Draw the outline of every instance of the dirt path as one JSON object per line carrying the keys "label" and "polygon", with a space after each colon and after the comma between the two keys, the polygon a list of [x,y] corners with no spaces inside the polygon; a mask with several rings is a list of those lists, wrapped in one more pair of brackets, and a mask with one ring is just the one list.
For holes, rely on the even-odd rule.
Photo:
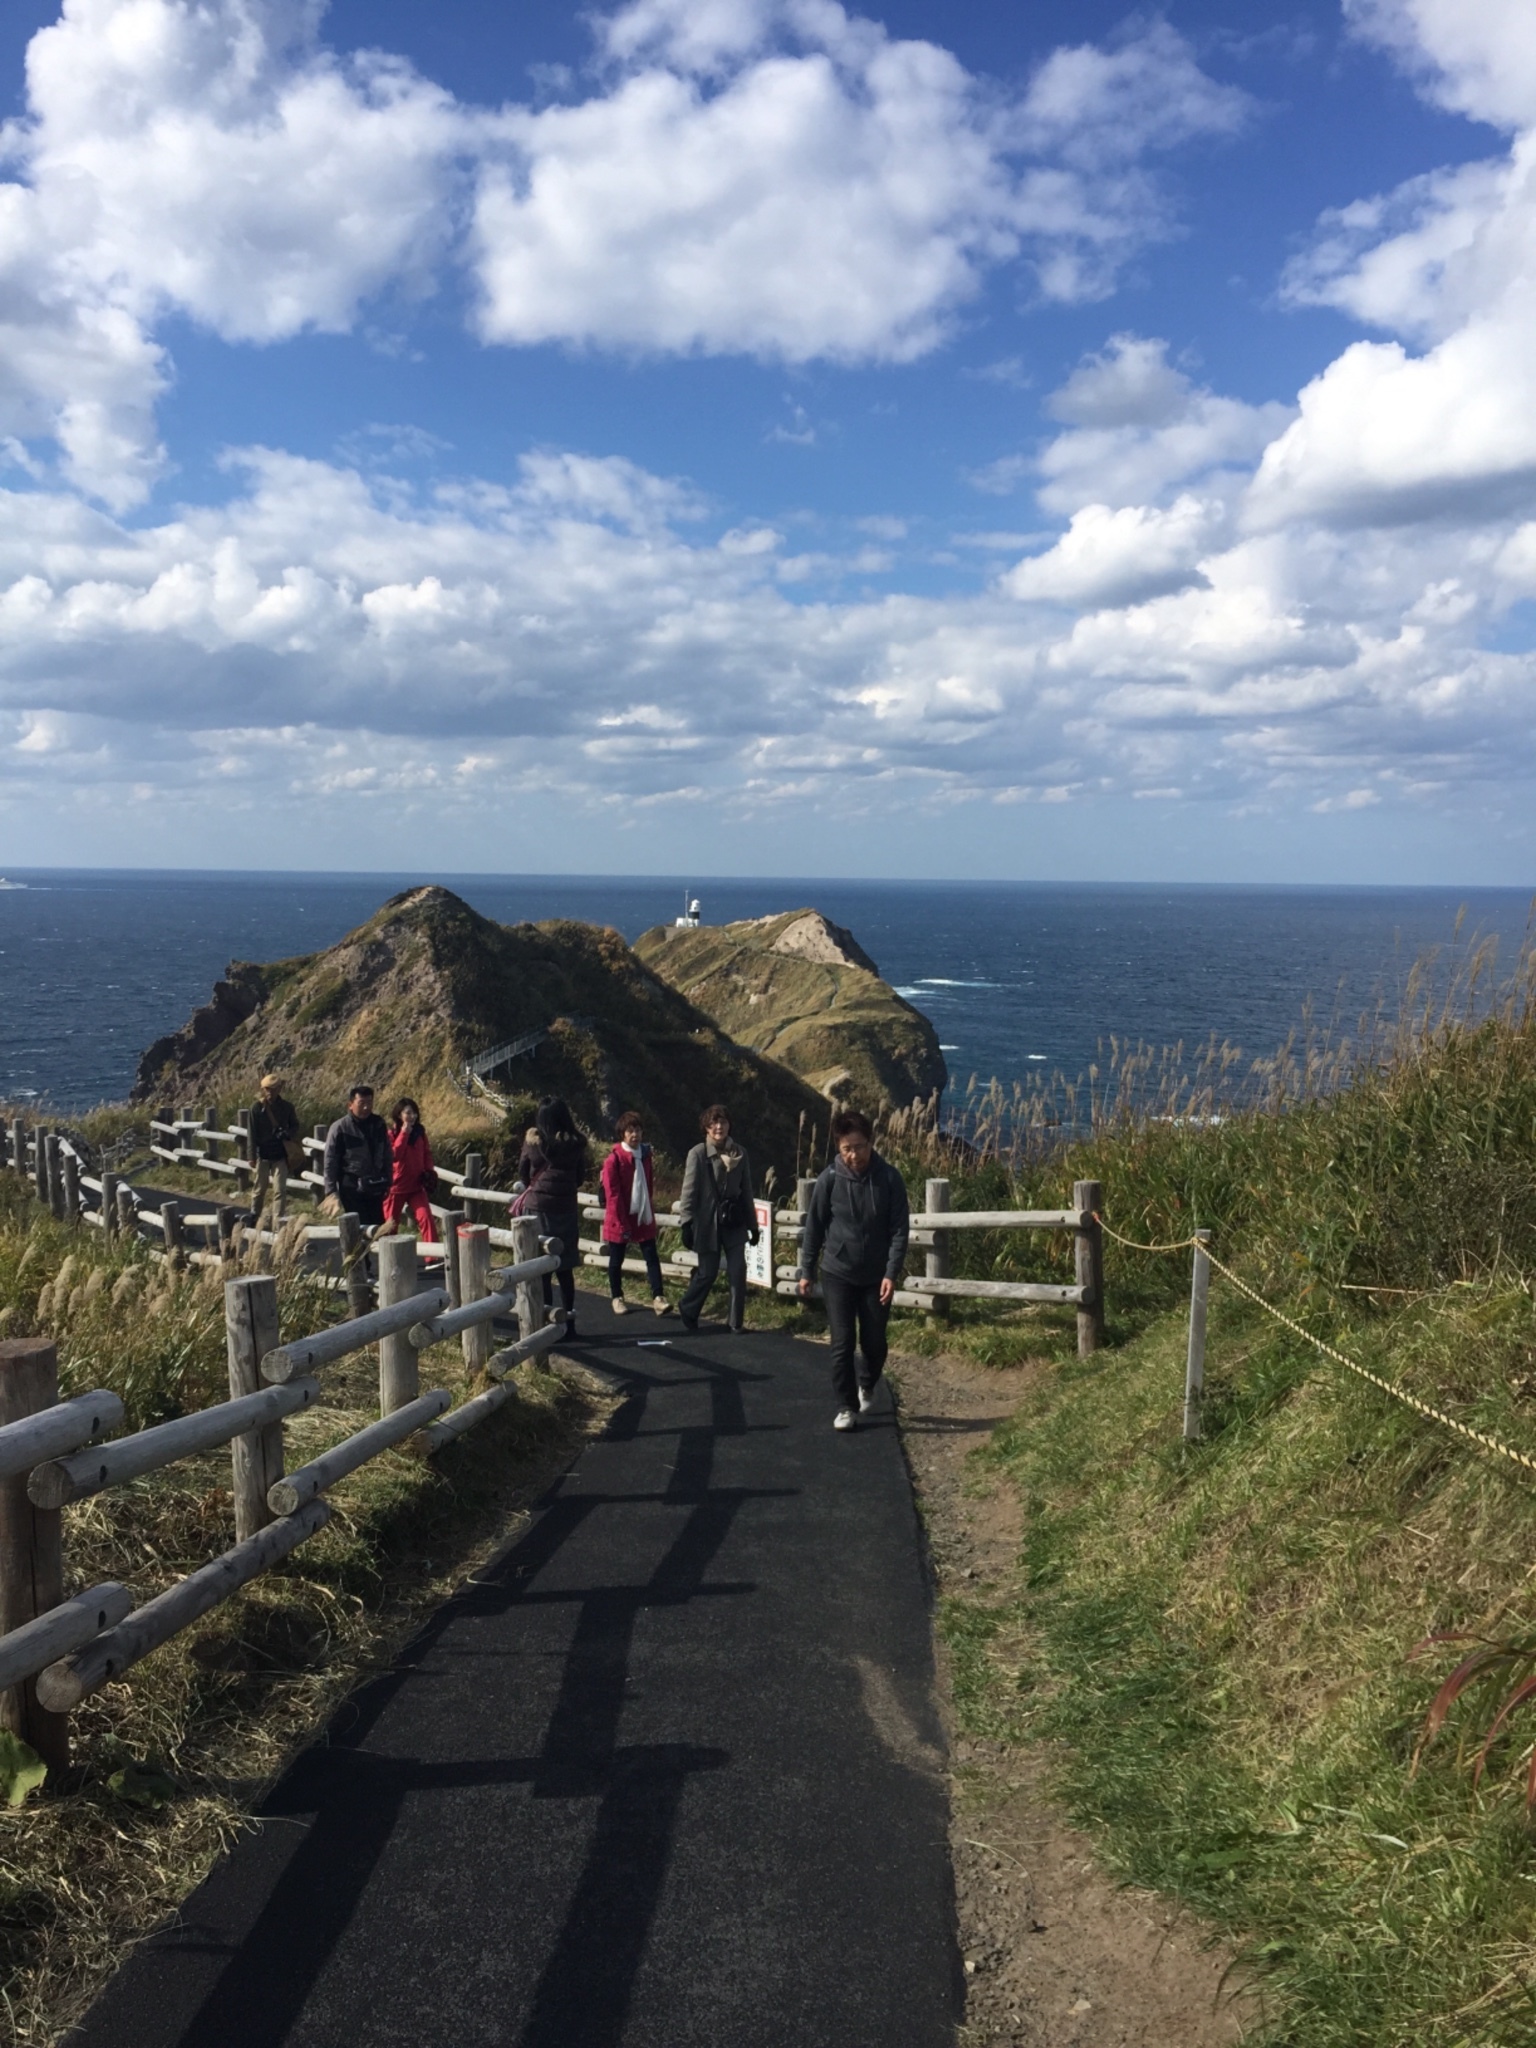
{"label": "dirt path", "polygon": [[[1228,1957],[1204,1943],[1200,1927],[1157,1895],[1120,1888],[1098,1868],[1088,1839],[1065,1822],[1044,1791],[1044,1762],[1038,1754],[966,1735],[953,1724],[942,1643],[939,1656],[952,1756],[952,1839],[960,1940],[968,1980],[964,2043],[1029,2048],[1223,2048],[1244,2038],[1238,2011],[1219,1992]],[[996,1370],[953,1359],[906,1358],[892,1361],[905,1446],[919,1495],[941,1593],[1004,1593],[1016,1572],[1023,1531],[1021,1507],[1013,1490],[968,1462],[969,1455],[1019,1403],[1034,1368]]]}

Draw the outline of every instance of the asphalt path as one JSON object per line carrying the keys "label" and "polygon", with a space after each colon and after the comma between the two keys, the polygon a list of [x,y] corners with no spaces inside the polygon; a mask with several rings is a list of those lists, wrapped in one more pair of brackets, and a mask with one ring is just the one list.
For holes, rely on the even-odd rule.
{"label": "asphalt path", "polygon": [[645,1315],[613,1323],[613,1341],[579,1346],[582,1358],[622,1377],[623,1404],[512,1543],[437,1613],[389,1673],[352,1698],[261,1806],[259,1822],[185,1904],[174,1926],[137,1950],[69,2041],[76,2048],[627,2048],[952,2048],[960,2006],[940,1722],[935,1707],[929,1588],[888,1390],[856,1433],[834,1433],[826,1349],[777,1333],[700,1332]]}

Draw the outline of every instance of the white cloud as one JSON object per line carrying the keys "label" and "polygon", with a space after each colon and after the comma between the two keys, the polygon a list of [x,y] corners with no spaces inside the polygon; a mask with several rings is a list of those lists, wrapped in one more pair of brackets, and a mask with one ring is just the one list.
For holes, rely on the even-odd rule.
{"label": "white cloud", "polygon": [[1536,124],[1536,45],[1528,0],[1344,0],[1344,14],[1357,33],[1393,52],[1433,99],[1445,107],[1512,130]]}
{"label": "white cloud", "polygon": [[1002,579],[1002,587],[1015,597],[1078,606],[1120,605],[1183,588],[1201,579],[1199,561],[1217,539],[1226,523],[1223,506],[1185,493],[1165,511],[1140,505],[1115,509],[1092,503],[1074,514],[1068,532],[1046,552],[1026,558]]}
{"label": "white cloud", "polygon": [[4,129],[4,153],[22,175],[0,191],[0,431],[56,440],[70,479],[119,507],[142,497],[161,464],[152,415],[169,373],[153,328],[168,310],[185,314],[228,340],[273,342],[310,328],[343,332],[363,301],[389,282],[421,285],[447,231],[448,154],[459,134],[450,97],[390,59],[366,54],[343,65],[313,42],[315,7],[247,0],[66,0],[59,22],[35,34],[28,48],[28,116]]}
{"label": "white cloud", "polygon": [[143,499],[163,465],[153,413],[172,373],[156,334],[166,315],[183,315],[229,342],[272,345],[306,331],[350,332],[382,293],[410,298],[432,290],[446,264],[468,265],[479,285],[479,331],[487,341],[844,360],[911,360],[939,344],[988,271],[1023,258],[1049,298],[1101,296],[1136,249],[1171,231],[1171,207],[1148,159],[1195,139],[1232,134],[1246,102],[1203,76],[1187,44],[1156,21],[1113,45],[1058,51],[1014,103],[934,43],[899,39],[827,0],[645,0],[594,23],[607,71],[586,97],[537,107],[470,108],[386,52],[336,56],[319,41],[320,0],[63,0],[62,16],[29,44],[27,113],[0,130],[0,155],[16,174],[0,187],[0,437],[55,443],[65,476],[118,509]]}
{"label": "white cloud", "polygon": [[1199,137],[1231,135],[1245,117],[1245,96],[1208,80],[1177,33],[1156,21],[1107,52],[1090,45],[1055,53],[1012,108],[934,43],[897,39],[827,0],[717,0],[705,7],[643,0],[606,22],[603,39],[620,72],[610,90],[578,103],[504,112],[500,125],[509,160],[483,172],[474,219],[484,338],[515,343],[564,340],[672,351],[743,352],[786,359],[911,360],[936,346],[989,268],[1026,253],[1047,296],[1070,302],[1107,293],[1128,254],[1169,231],[1168,204],[1143,160]]}
{"label": "white cloud", "polygon": [[1251,463],[1290,417],[1290,408],[1276,402],[1252,405],[1210,392],[1167,361],[1167,342],[1117,333],[1102,352],[1086,359],[1048,403],[1050,412],[1067,426],[1031,463],[1016,457],[1018,478],[1032,470],[1039,474],[1038,498],[1045,510],[1067,515],[1094,501],[1114,506],[1134,506],[1154,501],[1172,486]]}

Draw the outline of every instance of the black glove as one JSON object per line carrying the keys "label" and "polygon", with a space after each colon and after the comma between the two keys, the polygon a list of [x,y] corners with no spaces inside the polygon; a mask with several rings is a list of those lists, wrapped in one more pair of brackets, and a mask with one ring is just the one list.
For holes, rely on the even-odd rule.
{"label": "black glove", "polygon": [[692,1221],[682,1223],[680,1230],[681,1241],[684,1249],[691,1252],[694,1248],[694,1227]]}
{"label": "black glove", "polygon": [[751,1246],[755,1247],[759,1244],[761,1235],[760,1228],[755,1224],[748,1232],[748,1242]]}

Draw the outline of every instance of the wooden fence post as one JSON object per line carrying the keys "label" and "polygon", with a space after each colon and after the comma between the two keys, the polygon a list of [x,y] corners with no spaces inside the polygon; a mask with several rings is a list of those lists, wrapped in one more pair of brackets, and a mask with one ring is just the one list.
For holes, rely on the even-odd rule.
{"label": "wooden fence post", "polygon": [[[266,1390],[259,1371],[261,1358],[278,1347],[280,1337],[276,1279],[265,1274],[228,1280],[225,1285],[225,1314],[228,1370],[231,1399]],[[274,1518],[267,1503],[268,1489],[284,1476],[283,1422],[279,1420],[230,1440],[237,1541],[255,1534]]]}
{"label": "wooden fence post", "polygon": [[104,1168],[101,1177],[100,1211],[102,1218],[104,1242],[109,1244],[118,1233],[117,1197],[118,1177],[113,1171]]}
{"label": "wooden fence post", "polygon": [[60,1134],[50,1131],[45,1142],[46,1161],[45,1168],[48,1205],[55,1219],[62,1222],[66,1219],[63,1165]]}
{"label": "wooden fence post", "polygon": [[71,1227],[79,1227],[81,1213],[80,1204],[79,1162],[72,1148],[61,1147],[61,1161],[63,1178],[62,1199],[64,1218]]}
{"label": "wooden fence post", "polygon": [[1080,1357],[1089,1356],[1103,1345],[1105,1335],[1102,1228],[1092,1217],[1102,1206],[1102,1185],[1096,1181],[1081,1181],[1074,1184],[1073,1207],[1089,1216],[1086,1225],[1075,1234],[1075,1276],[1077,1284],[1087,1290],[1086,1298],[1077,1313],[1077,1350]]}
{"label": "wooden fence post", "polygon": [[367,1245],[358,1216],[352,1212],[344,1212],[338,1220],[340,1252],[348,1299],[348,1318],[353,1319],[372,1312],[373,1294],[367,1271]]}
{"label": "wooden fence post", "polygon": [[[928,1279],[949,1278],[949,1256],[950,1234],[940,1229],[934,1233],[934,1247],[926,1254],[925,1275]],[[931,1212],[941,1212],[950,1210],[950,1182],[946,1177],[926,1181],[924,1207]],[[944,1322],[950,1318],[949,1298],[939,1295],[932,1298],[928,1313],[931,1322]]]}
{"label": "wooden fence post", "polygon": [[[60,1510],[35,1507],[27,1494],[28,1474],[24,1472],[0,1482],[0,1632],[9,1632],[60,1604],[63,1600],[62,1521]],[[51,1342],[38,1338],[0,1341],[0,1424],[18,1421],[58,1402],[57,1351]],[[44,1709],[37,1700],[35,1679],[0,1694],[0,1724],[22,1737],[54,1773],[66,1769],[69,1762],[68,1716]]]}
{"label": "wooden fence post", "polygon": [[443,1283],[449,1295],[449,1306],[455,1308],[461,1306],[463,1302],[459,1266],[458,1228],[468,1220],[467,1212],[462,1209],[447,1209],[438,1218],[443,1235]]}
{"label": "wooden fence post", "polygon": [[185,1236],[179,1204],[172,1200],[161,1205],[160,1213],[164,1227],[165,1259],[168,1267],[175,1272],[182,1272],[186,1267]]}
{"label": "wooden fence post", "polygon": [[19,1115],[14,1118],[11,1130],[11,1144],[10,1161],[13,1171],[19,1176],[25,1176],[27,1169],[27,1137],[28,1129],[26,1120]]}
{"label": "wooden fence post", "polygon": [[1193,1443],[1201,1438],[1206,1328],[1210,1267],[1205,1248],[1209,1242],[1212,1232],[1202,1229],[1195,1232],[1196,1244],[1194,1248],[1183,1425],[1183,1441]]}
{"label": "wooden fence post", "polygon": [[46,1206],[49,1202],[49,1181],[46,1127],[39,1125],[34,1134],[33,1161],[33,1179],[37,1200]]}
{"label": "wooden fence post", "polygon": [[[419,1391],[418,1351],[410,1344],[408,1332],[404,1330],[379,1340],[380,1416],[388,1415],[418,1397]],[[379,1306],[390,1307],[419,1293],[417,1242],[414,1237],[391,1236],[375,1241],[379,1265]]]}
{"label": "wooden fence post", "polygon": [[218,1247],[221,1258],[230,1260],[235,1254],[235,1227],[240,1214],[239,1208],[232,1204],[218,1204],[216,1212]]}
{"label": "wooden fence post", "polygon": [[[527,1337],[545,1326],[546,1320],[542,1285],[538,1279],[519,1281],[516,1290],[516,1313],[521,1337]],[[513,1261],[520,1264],[539,1258],[541,1250],[539,1222],[537,1216],[520,1216],[511,1219],[510,1227],[514,1240]]]}
{"label": "wooden fence post", "polygon": [[116,1196],[119,1234],[130,1240],[136,1240],[139,1234],[138,1225],[138,1205],[131,1185],[122,1181],[117,1187]]}
{"label": "wooden fence post", "polygon": [[[489,1226],[464,1222],[457,1227],[457,1244],[461,1305],[467,1306],[484,1299],[489,1292],[490,1250]],[[472,1376],[485,1368],[494,1348],[490,1322],[481,1322],[463,1330],[461,1338],[466,1373]]]}

